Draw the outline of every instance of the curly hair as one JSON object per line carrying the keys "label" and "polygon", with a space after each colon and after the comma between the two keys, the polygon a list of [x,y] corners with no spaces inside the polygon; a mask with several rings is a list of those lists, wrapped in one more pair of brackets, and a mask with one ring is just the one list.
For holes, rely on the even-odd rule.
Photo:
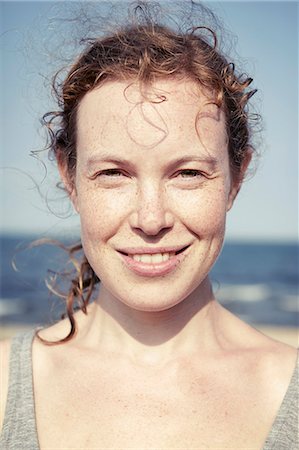
{"label": "curly hair", "polygon": [[[58,81],[58,74],[54,77],[53,86],[59,109],[44,115],[44,123],[49,132],[50,151],[58,161],[67,167],[69,178],[73,184],[76,170],[76,119],[79,104],[85,94],[109,81],[133,80],[139,82],[141,86],[150,84],[157,80],[169,77],[191,79],[212,94],[214,104],[223,109],[226,119],[230,167],[233,179],[240,177],[242,164],[248,153],[252,153],[250,119],[247,109],[248,101],[256,91],[248,89],[253,80],[243,74],[238,75],[234,65],[219,51],[216,33],[209,27],[200,23],[185,30],[175,30],[169,25],[159,23],[153,11],[157,6],[156,2],[141,2],[133,5],[133,18],[132,23],[121,26],[114,32],[104,36],[85,40],[85,48],[72,66],[63,82]],[[76,322],[74,318],[74,301],[79,300],[80,308],[84,313],[94,287],[99,281],[84,255],[82,261],[78,268],[77,274],[66,297],[67,313],[71,326],[69,334],[59,342],[69,341],[76,332]],[[67,249],[72,257],[76,251],[82,250],[82,244]]]}

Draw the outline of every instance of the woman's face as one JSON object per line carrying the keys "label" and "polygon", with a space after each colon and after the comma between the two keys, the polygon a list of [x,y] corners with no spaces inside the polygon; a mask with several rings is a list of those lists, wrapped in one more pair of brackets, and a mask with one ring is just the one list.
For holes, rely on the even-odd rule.
{"label": "woman's face", "polygon": [[90,264],[102,282],[106,294],[138,310],[159,311],[172,307],[188,297],[193,291],[203,289],[207,276],[221,249],[224,235],[226,212],[231,207],[236,191],[231,181],[224,114],[214,105],[207,105],[207,98],[193,81],[171,80],[158,81],[141,94],[139,85],[122,82],[110,82],[86,94],[79,105],[77,121],[77,168],[74,188],[71,194],[72,200],[80,216],[83,247]]}

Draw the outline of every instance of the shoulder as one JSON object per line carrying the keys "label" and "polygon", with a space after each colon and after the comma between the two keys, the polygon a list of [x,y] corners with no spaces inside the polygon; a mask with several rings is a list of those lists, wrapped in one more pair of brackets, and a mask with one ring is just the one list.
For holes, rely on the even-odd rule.
{"label": "shoulder", "polygon": [[259,364],[262,370],[265,382],[270,384],[272,383],[276,385],[277,389],[282,388],[283,392],[288,385],[295,371],[298,361],[298,350],[286,344],[270,340],[272,341],[268,348],[262,348],[258,353]]}
{"label": "shoulder", "polygon": [[288,380],[294,371],[298,360],[298,349],[292,346],[277,340],[264,334],[257,330],[253,329],[255,346],[254,347],[257,358],[266,376],[270,378],[275,374],[281,374],[281,377]]}
{"label": "shoulder", "polygon": [[273,384],[278,388],[285,390],[294,372],[298,358],[298,349],[292,346],[272,338],[249,326],[248,336],[249,348],[252,355],[252,369],[261,376],[265,383],[269,385]]}
{"label": "shoulder", "polygon": [[252,384],[257,395],[256,400],[263,405],[266,411],[272,411],[272,422],[279,410],[286,395],[293,383],[294,376],[298,362],[298,350],[293,347],[275,340],[258,332],[253,329],[252,346],[244,350],[244,358],[246,370],[248,377]]}
{"label": "shoulder", "polygon": [[298,357],[298,349],[274,339],[264,334],[253,327],[245,323],[238,318],[229,313],[229,315],[225,312],[228,325],[226,330],[232,352],[233,360],[235,356],[240,361],[243,368],[252,378],[259,382],[259,385],[273,392],[273,389],[280,391],[277,396],[281,395],[288,385],[294,371]]}
{"label": "shoulder", "polygon": [[0,342],[0,389],[1,393],[0,400],[0,428],[1,430],[4,418],[6,403],[8,389],[9,379],[10,356],[10,352],[12,339],[7,339]]}
{"label": "shoulder", "polygon": [[282,394],[289,385],[293,375],[295,373],[298,362],[298,350],[292,346],[271,340],[272,344],[267,351],[263,351],[260,358],[262,361],[265,354],[263,363],[261,364],[264,371],[264,376],[267,383],[272,383],[276,385],[277,390],[280,390]]}

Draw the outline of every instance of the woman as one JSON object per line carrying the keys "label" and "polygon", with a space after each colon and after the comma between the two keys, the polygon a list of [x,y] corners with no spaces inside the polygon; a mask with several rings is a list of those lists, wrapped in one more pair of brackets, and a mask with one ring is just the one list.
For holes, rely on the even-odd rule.
{"label": "woman", "polygon": [[[269,339],[241,321],[222,307],[214,297],[209,279],[209,273],[220,252],[224,238],[226,214],[233,205],[252,156],[247,101],[255,91],[248,89],[252,79],[240,76],[219,51],[215,34],[210,31],[214,44],[206,37],[206,30],[194,29],[178,32],[155,22],[148,6],[141,4],[137,9],[139,19],[111,34],[91,41],[71,68],[58,94],[60,110],[48,116],[51,144],[65,188],[81,220],[81,234],[84,258],[67,297],[67,318],[50,327],[20,336],[1,345],[3,374],[1,406],[3,428],[1,448],[9,449],[167,449],[296,449],[295,382],[296,349]],[[79,302],[80,310],[74,313],[75,300]],[[100,289],[94,290],[100,279]]]}

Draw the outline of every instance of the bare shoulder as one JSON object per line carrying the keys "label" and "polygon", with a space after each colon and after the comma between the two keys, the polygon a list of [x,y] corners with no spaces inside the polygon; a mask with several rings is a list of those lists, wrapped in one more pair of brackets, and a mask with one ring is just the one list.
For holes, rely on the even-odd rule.
{"label": "bare shoulder", "polygon": [[260,360],[264,361],[264,364],[269,367],[269,369],[275,370],[278,373],[285,373],[287,377],[294,368],[295,368],[298,356],[298,349],[292,346],[285,343],[279,341],[253,328],[252,331],[254,346],[257,356],[260,356]]}
{"label": "bare shoulder", "polygon": [[244,364],[249,372],[258,376],[260,380],[264,379],[266,383],[272,383],[280,384],[285,387],[294,372],[298,356],[298,349],[294,347],[274,339],[251,326],[229,312],[225,311],[223,313],[226,320],[226,333],[233,355],[240,355],[240,359]]}
{"label": "bare shoulder", "polygon": [[256,347],[253,353],[255,355],[250,368],[251,378],[258,387],[259,396],[265,408],[272,412],[272,416],[271,420],[273,421],[279,410],[293,379],[298,360],[298,350],[293,347],[262,335],[259,339],[261,344]]}
{"label": "bare shoulder", "polygon": [[33,342],[32,353],[33,369],[37,378],[46,379],[50,374],[55,373],[66,366],[66,361],[71,357],[72,351],[76,346],[80,329],[69,341],[64,341],[70,332],[70,328],[68,320],[64,319],[55,324],[39,330]]}
{"label": "bare shoulder", "polygon": [[11,343],[11,339],[8,339],[0,341],[0,389],[1,393],[0,400],[0,429],[2,429],[3,420],[4,420],[5,411],[9,379],[10,353]]}
{"label": "bare shoulder", "polygon": [[272,380],[277,383],[277,388],[284,390],[289,383],[296,368],[298,361],[298,349],[270,338],[266,337],[266,339],[268,342],[268,347],[261,347],[261,356],[264,357],[263,369],[264,369],[265,376],[268,380]]}
{"label": "bare shoulder", "polygon": [[[56,323],[46,327],[38,331],[38,335],[42,340],[50,342],[57,342],[65,338],[69,333],[70,329],[69,322],[67,319],[63,319]],[[42,342],[38,340],[37,340],[37,342]]]}
{"label": "bare shoulder", "polygon": [[294,347],[274,339],[262,333],[251,326],[245,325],[247,334],[245,333],[248,339],[248,349],[251,356],[249,359],[252,372],[257,374],[260,381],[266,390],[268,388],[273,391],[275,390],[280,398],[285,392],[289,384],[296,367],[298,359],[298,349]]}

